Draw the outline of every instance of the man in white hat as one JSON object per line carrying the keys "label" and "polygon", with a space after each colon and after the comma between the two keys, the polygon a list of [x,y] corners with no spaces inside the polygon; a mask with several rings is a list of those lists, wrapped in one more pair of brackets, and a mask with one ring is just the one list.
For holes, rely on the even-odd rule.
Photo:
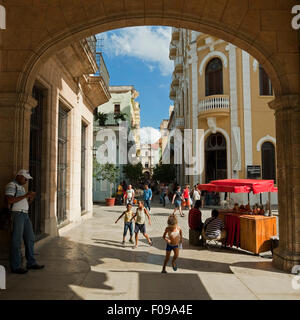
{"label": "man in white hat", "polygon": [[[38,264],[34,257],[34,243],[35,239],[31,221],[28,214],[29,206],[34,199],[35,195],[35,192],[30,191],[26,193],[24,186],[29,179],[33,179],[27,170],[21,169],[17,174],[15,180],[7,184],[5,191],[6,200],[12,216],[12,223],[13,229],[12,234],[11,253],[11,257],[10,261],[11,265],[11,270],[13,273],[24,274],[30,269],[42,269],[44,266]],[[27,269],[22,267],[21,247],[23,238],[24,239],[25,249],[25,254],[27,261]]]}

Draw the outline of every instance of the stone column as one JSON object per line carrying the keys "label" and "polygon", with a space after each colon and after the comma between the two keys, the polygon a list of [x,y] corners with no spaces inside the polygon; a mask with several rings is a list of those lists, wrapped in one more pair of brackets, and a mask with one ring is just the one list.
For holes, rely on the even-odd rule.
{"label": "stone column", "polygon": [[6,184],[13,178],[15,173],[21,168],[29,169],[29,159],[30,137],[30,117],[32,108],[36,106],[37,102],[33,97],[25,94],[9,93],[0,93],[0,124],[1,128],[0,133],[0,148],[1,152],[0,157],[0,193],[1,191],[0,199],[3,200],[3,191]]}
{"label": "stone column", "polygon": [[300,265],[300,95],[287,95],[278,97],[269,103],[270,107],[275,110],[276,126],[277,169],[279,224],[279,248],[274,249],[273,266],[289,272],[294,265]]}

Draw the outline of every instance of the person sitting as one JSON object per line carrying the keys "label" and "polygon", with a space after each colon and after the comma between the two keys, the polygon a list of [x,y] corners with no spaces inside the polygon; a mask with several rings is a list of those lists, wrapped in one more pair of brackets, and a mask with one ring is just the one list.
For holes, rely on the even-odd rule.
{"label": "person sitting", "polygon": [[225,228],[224,221],[218,217],[219,213],[219,211],[215,209],[213,211],[212,209],[212,214],[211,218],[206,219],[202,233],[202,235],[203,239],[208,240],[213,240],[222,241],[224,245],[224,241],[226,238],[226,232]]}
{"label": "person sitting", "polygon": [[190,229],[192,230],[196,230],[201,232],[203,227],[202,216],[202,214],[200,210],[199,209],[201,206],[201,200],[197,200],[195,203],[194,207],[189,211],[188,220],[188,224]]}

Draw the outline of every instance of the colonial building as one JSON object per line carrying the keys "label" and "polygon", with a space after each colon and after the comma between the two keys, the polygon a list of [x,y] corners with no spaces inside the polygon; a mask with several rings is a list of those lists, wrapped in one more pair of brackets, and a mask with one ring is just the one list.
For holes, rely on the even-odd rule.
{"label": "colonial building", "polygon": [[154,167],[159,163],[160,157],[160,152],[159,139],[157,142],[150,144],[152,143],[145,143],[141,145],[141,154],[140,158],[143,168],[143,172],[146,180],[151,178],[153,171]]}
{"label": "colonial building", "polygon": [[[174,63],[174,68],[170,90],[170,97],[174,102],[174,112],[170,119],[176,129],[193,129],[193,155],[196,156],[196,129],[203,129],[204,140],[200,147],[204,163],[198,175],[185,175],[186,165],[181,165],[177,177],[180,184],[188,183],[192,184],[208,182],[215,179],[238,178],[247,178],[276,179],[276,167],[275,158],[276,148],[274,111],[269,108],[268,104],[274,97],[271,83],[265,71],[256,59],[243,50],[230,43],[209,35],[184,29],[173,28],[169,54]],[[197,161],[202,161],[198,156]]]}
{"label": "colonial building", "polygon": [[[135,100],[140,94],[135,90],[134,86],[110,86],[109,91],[111,95],[111,99],[107,103],[103,104],[97,108],[97,112],[105,113],[108,117],[102,127],[96,120],[94,123],[94,146],[96,150],[100,150],[101,145],[103,145],[104,141],[102,141],[101,132],[101,128],[112,129],[115,133],[116,141],[115,145],[116,149],[116,163],[120,173],[116,183],[126,180],[123,171],[123,167],[124,163],[121,163],[119,156],[120,143],[125,143],[120,140],[119,129],[120,121],[127,121],[127,136],[126,149],[128,154],[134,150],[134,154],[139,157],[141,149],[140,142],[140,104]],[[102,181],[100,182],[94,179],[93,190],[93,199],[97,202],[105,200],[109,196],[110,184],[106,181]]]}
{"label": "colonial building", "polygon": [[[29,170],[33,178],[29,185],[29,189],[36,192],[36,198],[30,207],[30,216],[33,223],[35,234],[39,237],[45,234],[57,235],[58,229],[73,222],[80,222],[83,218],[92,217],[92,157],[93,135],[93,110],[99,105],[109,100],[108,82],[107,71],[102,64],[98,75],[93,75],[98,71],[99,67],[96,62],[96,56],[95,37],[90,37],[79,42],[75,42],[53,55],[38,69],[30,102],[32,109],[24,123],[24,131],[29,125],[30,131],[19,132],[19,139],[29,140],[21,156],[25,157],[29,153]],[[10,147],[8,143],[6,149],[1,148],[2,152],[10,153]],[[12,174],[6,182],[14,178]],[[10,116],[8,112],[7,117],[8,122]]]}

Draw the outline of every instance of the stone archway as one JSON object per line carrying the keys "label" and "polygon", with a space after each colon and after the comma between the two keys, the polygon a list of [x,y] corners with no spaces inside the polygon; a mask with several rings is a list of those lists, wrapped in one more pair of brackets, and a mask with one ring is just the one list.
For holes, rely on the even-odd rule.
{"label": "stone archway", "polygon": [[37,70],[51,55],[73,42],[93,34],[123,27],[143,25],[159,25],[181,27],[210,34],[229,42],[243,49],[256,58],[266,71],[272,82],[276,98],[270,105],[275,111],[276,123],[278,184],[279,188],[280,230],[280,247],[274,254],[274,264],[289,271],[294,264],[300,264],[300,170],[300,132],[298,128],[300,120],[300,104],[299,89],[300,79],[298,33],[291,28],[291,9],[298,1],[271,1],[249,0],[229,1],[221,0],[217,2],[201,0],[126,0],[50,1],[29,2],[0,0],[0,5],[4,5],[7,13],[7,23],[6,30],[0,30],[0,121],[2,126],[0,145],[2,152],[8,156],[0,161],[0,184],[2,185],[17,167],[28,166],[29,156],[29,124],[31,109],[37,104],[31,95]]}

